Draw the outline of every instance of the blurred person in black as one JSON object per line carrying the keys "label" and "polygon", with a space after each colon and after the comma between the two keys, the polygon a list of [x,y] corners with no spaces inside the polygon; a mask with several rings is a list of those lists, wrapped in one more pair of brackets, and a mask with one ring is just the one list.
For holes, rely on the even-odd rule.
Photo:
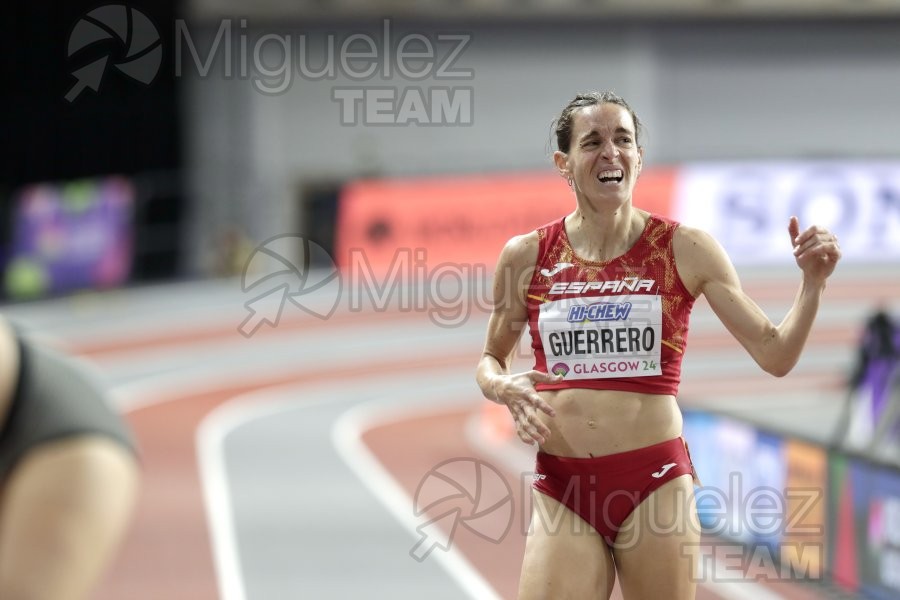
{"label": "blurred person in black", "polygon": [[[884,307],[879,307],[866,322],[857,350],[856,359],[853,370],[849,378],[847,398],[842,415],[838,423],[834,441],[839,445],[844,444],[851,429],[857,432],[851,436],[856,437],[860,431],[871,435],[871,430],[878,428],[878,423],[885,414],[890,394],[890,386],[900,363],[900,329]],[[866,423],[857,423],[851,428],[853,418],[866,420]],[[854,405],[861,402],[860,408],[854,417]]]}
{"label": "blurred person in black", "polygon": [[71,600],[87,598],[106,567],[127,525],[138,489],[138,464],[130,434],[122,421],[106,403],[101,387],[69,359],[25,339],[0,316],[0,598],[7,600]]}
{"label": "blurred person in black", "polygon": [[855,367],[850,379],[850,386],[855,389],[860,387],[865,382],[871,383],[877,396],[883,395],[887,372],[892,369],[900,358],[900,330],[895,325],[886,311],[882,306],[867,321],[858,349]]}

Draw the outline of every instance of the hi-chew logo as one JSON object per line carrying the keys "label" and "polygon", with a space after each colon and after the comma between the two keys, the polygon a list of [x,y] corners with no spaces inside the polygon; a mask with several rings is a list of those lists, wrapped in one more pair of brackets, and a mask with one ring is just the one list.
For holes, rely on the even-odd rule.
{"label": "hi-chew logo", "polygon": [[628,302],[616,302],[612,303],[608,302],[597,302],[589,305],[575,305],[570,307],[567,317],[567,321],[571,323],[578,323],[588,321],[592,322],[607,321],[626,320],[631,312],[632,303]]}

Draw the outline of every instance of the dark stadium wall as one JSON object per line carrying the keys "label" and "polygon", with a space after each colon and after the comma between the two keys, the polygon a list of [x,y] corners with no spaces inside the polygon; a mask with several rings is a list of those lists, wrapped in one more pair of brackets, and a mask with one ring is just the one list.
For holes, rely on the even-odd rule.
{"label": "dark stadium wall", "polygon": [[[390,22],[392,39],[414,32],[435,40],[436,59],[447,58],[451,45],[436,42],[438,35],[465,34],[472,40],[458,55],[453,68],[471,71],[471,79],[436,77],[436,65],[424,80],[404,79],[394,67],[385,79],[380,69],[363,82],[342,75],[339,63],[333,79],[306,77],[302,70],[326,65],[327,34],[333,34],[338,45],[354,32],[381,42],[384,24],[296,25],[234,22],[231,34],[234,44],[231,78],[223,77],[223,63],[212,64],[204,77],[188,67],[183,75],[188,92],[184,110],[194,215],[190,241],[192,266],[201,269],[217,231],[237,220],[255,240],[290,231],[306,231],[299,192],[308,180],[349,180],[364,175],[412,175],[550,169],[550,122],[577,90],[611,89],[628,98],[645,122],[648,165],[704,160],[895,156],[900,153],[900,122],[891,116],[900,100],[900,42],[894,22],[760,22],[584,23],[536,25],[430,25]],[[470,123],[364,124],[358,111],[355,122],[341,122],[341,105],[334,90],[348,88],[364,93],[378,87],[426,94],[440,88],[472,89],[473,101]],[[249,49],[268,32],[290,37],[295,63],[289,77],[240,77],[237,51],[241,35]],[[208,59],[219,22],[192,30],[200,58]],[[283,61],[284,45],[261,44],[261,57],[270,66]]]}
{"label": "dark stadium wall", "polygon": [[[91,12],[106,5],[101,2],[18,3],[4,20],[2,41],[3,65],[2,155],[0,162],[0,224],[3,228],[0,249],[8,243],[11,232],[9,222],[17,190],[30,183],[61,183],[118,174],[134,180],[138,188],[135,210],[135,260],[132,277],[138,280],[177,276],[181,260],[181,221],[185,200],[182,188],[182,141],[178,91],[179,83],[174,76],[169,41],[173,36],[177,10],[176,0],[130,2],[103,14]],[[90,65],[102,66],[96,81],[79,69]],[[99,38],[75,32],[79,25],[103,32]],[[154,51],[158,46],[162,60],[142,59],[143,50]],[[120,14],[127,17],[119,28]]]}

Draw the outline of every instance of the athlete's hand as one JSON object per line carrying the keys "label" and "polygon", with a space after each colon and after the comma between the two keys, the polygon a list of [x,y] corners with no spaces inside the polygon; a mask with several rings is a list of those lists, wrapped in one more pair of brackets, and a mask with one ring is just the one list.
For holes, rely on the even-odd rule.
{"label": "athlete's hand", "polygon": [[551,406],[542,399],[535,389],[535,383],[555,383],[562,380],[561,376],[544,373],[536,370],[528,372],[499,376],[495,383],[494,388],[497,400],[507,406],[515,421],[518,437],[527,444],[544,444],[550,436],[550,430],[542,423],[537,414],[538,409],[551,417],[555,416],[555,412]]}
{"label": "athlete's hand", "polygon": [[822,283],[830,276],[841,257],[841,253],[836,236],[826,229],[818,226],[811,226],[801,233],[798,218],[791,216],[788,229],[793,247],[793,252],[797,264],[802,270],[806,279],[813,283]]}

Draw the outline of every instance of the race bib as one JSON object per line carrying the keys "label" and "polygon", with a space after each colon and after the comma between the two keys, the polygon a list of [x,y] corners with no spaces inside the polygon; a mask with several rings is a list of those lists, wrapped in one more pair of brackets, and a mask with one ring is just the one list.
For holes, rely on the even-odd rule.
{"label": "race bib", "polygon": [[538,324],[549,373],[561,374],[565,380],[652,376],[661,374],[662,309],[660,295],[631,295],[625,296],[578,297],[548,302],[540,306]]}

